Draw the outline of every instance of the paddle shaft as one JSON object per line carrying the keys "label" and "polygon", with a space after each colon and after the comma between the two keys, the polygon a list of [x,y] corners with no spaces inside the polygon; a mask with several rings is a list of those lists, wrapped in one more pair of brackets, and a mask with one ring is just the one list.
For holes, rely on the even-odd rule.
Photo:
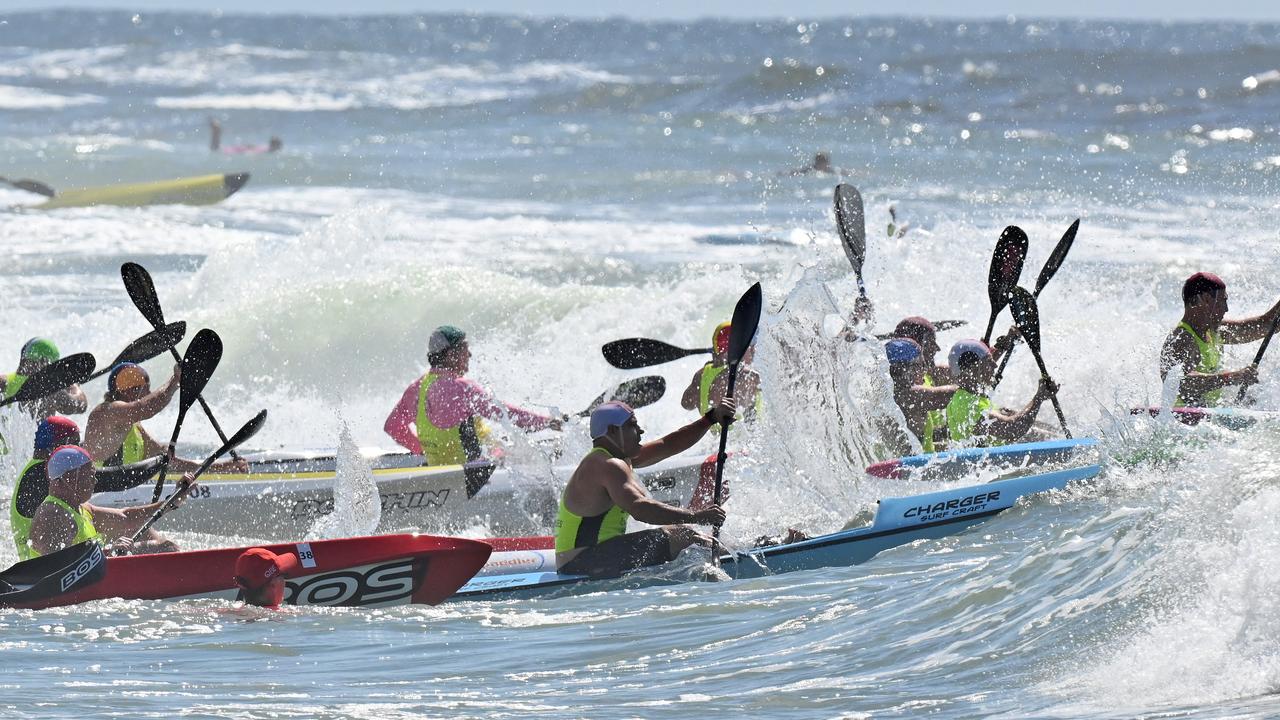
{"label": "paddle shaft", "polygon": [[[727,442],[728,432],[732,419],[726,419],[721,422],[718,455],[717,453],[715,480],[713,494],[713,504],[719,505],[721,501],[723,482],[723,473],[727,457]],[[725,396],[731,400],[734,396],[735,388],[738,371],[738,362],[733,362],[728,369],[728,381]],[[719,567],[719,555],[715,550],[715,544],[719,540],[720,526],[713,526],[713,538],[712,557],[713,565]]]}
{"label": "paddle shaft", "polygon": [[[1066,419],[1055,391],[1050,397],[1051,402],[1066,438],[1071,439],[1072,435],[1067,425]],[[1045,380],[1052,382],[1040,352],[1032,345],[1031,350],[1036,361],[1042,376]]]}
{"label": "paddle shaft", "polygon": [[[1280,324],[1280,313],[1277,313],[1269,327],[1267,334],[1265,335],[1259,348],[1251,365],[1255,369],[1258,367],[1268,347]],[[1237,402],[1241,402],[1245,399],[1248,385],[1244,385],[1239,390],[1237,397]]]}

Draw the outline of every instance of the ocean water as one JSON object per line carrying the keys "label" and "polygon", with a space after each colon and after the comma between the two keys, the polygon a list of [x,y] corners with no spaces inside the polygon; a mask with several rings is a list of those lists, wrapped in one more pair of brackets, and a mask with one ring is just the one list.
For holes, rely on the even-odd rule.
{"label": "ocean water", "polygon": [[[992,246],[1008,223],[1030,234],[1027,285],[1072,219],[1083,219],[1071,257],[1040,298],[1045,353],[1074,435],[1102,437],[1110,463],[1098,481],[1032,499],[963,535],[900,547],[858,567],[563,599],[384,610],[308,609],[268,616],[213,602],[105,602],[53,611],[0,611],[0,713],[9,717],[689,717],[1079,716],[1264,717],[1280,714],[1280,508],[1274,426],[1239,433],[1129,421],[1129,406],[1160,403],[1157,347],[1179,316],[1178,285],[1191,271],[1215,270],[1230,283],[1233,314],[1261,312],[1276,299],[1280,89],[1280,25],[847,18],[677,24],[457,15],[331,18],[60,11],[0,14],[0,176],[39,179],[58,189],[248,170],[251,183],[221,205],[0,212],[1,359],[35,334],[108,359],[148,328],[121,288],[118,265],[133,260],[151,269],[167,317],[220,332],[227,351],[206,395],[225,427],[270,409],[256,449],[390,446],[381,419],[423,367],[430,329],[447,321],[469,331],[475,376],[510,401],[575,410],[629,374],[607,367],[596,348],[615,337],[644,336],[699,347],[751,282],[762,282],[768,306],[758,351],[767,411],[757,427],[731,436],[748,455],[728,466],[735,493],[724,535],[735,544],[790,526],[826,533],[867,515],[877,498],[923,488],[863,477],[862,465],[885,457],[873,420],[884,408],[883,366],[873,346],[843,344],[822,329],[851,308],[856,289],[835,233],[830,197],[836,181],[856,183],[868,204],[867,286],[882,330],[909,314],[969,320],[942,341],[980,335],[989,313],[984,283]],[[995,399],[1019,406],[1032,394],[1038,371],[1022,349]],[[224,124],[224,144],[285,142],[281,154],[227,156],[208,152],[208,116]],[[639,413],[651,436],[689,419],[671,396]],[[181,449],[194,456],[216,444],[212,430],[193,413]],[[691,359],[658,368],[676,396],[700,364]],[[1256,407],[1280,410],[1274,372],[1264,362]],[[821,150],[848,175],[792,175]],[[912,229],[901,239],[886,234],[891,204]],[[34,196],[3,188],[0,206],[32,204]],[[1229,349],[1228,366],[1248,363],[1253,347]],[[7,459],[0,490],[7,493],[17,468]],[[164,437],[173,411],[151,422]],[[186,537],[188,547],[228,540]]]}

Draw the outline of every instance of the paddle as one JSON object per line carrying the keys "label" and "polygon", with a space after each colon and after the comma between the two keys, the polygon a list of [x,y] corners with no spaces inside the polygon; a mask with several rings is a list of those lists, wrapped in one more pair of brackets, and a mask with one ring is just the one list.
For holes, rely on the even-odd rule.
{"label": "paddle", "polygon": [[[201,329],[189,345],[181,362],[180,392],[178,414],[168,447],[168,454],[175,454],[177,441],[186,414],[200,395],[220,361],[222,353],[222,342],[214,331],[207,329]],[[158,501],[163,488],[168,466],[162,468],[157,480],[152,502]]]}
{"label": "paddle", "polygon": [[90,380],[100,377],[110,372],[113,368],[122,363],[141,363],[154,358],[172,348],[185,337],[186,324],[183,320],[166,325],[162,330],[154,330],[130,343],[110,364],[95,372],[90,376]]}
{"label": "paddle", "polygon": [[[1033,297],[1038,299],[1041,292],[1055,274],[1064,261],[1075,239],[1081,219],[1076,219],[1064,234],[1043,266],[1036,283]],[[992,382],[992,389],[998,385],[1009,362],[1014,348],[1010,347],[1003,357],[1000,365]]]}
{"label": "paddle", "polygon": [[[144,267],[130,261],[121,266],[121,274],[126,290],[134,304],[147,321],[158,331],[166,327],[161,307],[151,277]],[[219,438],[225,443],[227,438],[208,405],[201,396],[196,398]],[[181,361],[175,348],[170,348],[173,359]],[[232,457],[238,459],[238,455],[232,450]]]}
{"label": "paddle", "polygon": [[[1259,348],[1251,365],[1256,371],[1268,347],[1280,324],[1280,313],[1277,313],[1270,326]],[[1248,385],[1242,385],[1237,396],[1237,402],[1241,402],[1245,399]]]}
{"label": "paddle", "polygon": [[992,257],[988,281],[988,293],[991,306],[991,314],[986,331],[983,336],[983,342],[989,344],[996,320],[1000,312],[1009,304],[1011,291],[1015,287],[1022,270],[1028,246],[1028,238],[1020,228],[1011,225],[1006,227],[998,241]]}
{"label": "paddle", "polygon": [[[936,332],[940,332],[957,328],[967,324],[966,320],[944,320],[932,322]],[[888,333],[882,333],[874,336],[879,340],[887,340],[896,337],[892,332]]]}
{"label": "paddle", "polygon": [[0,402],[0,407],[14,403],[36,400],[73,385],[87,382],[97,362],[90,353],[78,353],[60,359],[31,374],[15,395]]}
{"label": "paddle", "polygon": [[862,271],[865,260],[866,246],[865,218],[863,202],[860,194],[856,188],[851,185],[840,183],[835,189],[833,201],[837,226],[845,253],[854,271],[861,298],[867,298]]}
{"label": "paddle", "polygon": [[[1042,376],[1046,380],[1052,383],[1041,354],[1040,326],[1036,301],[1033,295],[1021,287],[1014,287],[1011,294],[1010,303],[1011,313],[1039,368]],[[1071,439],[1071,435],[1055,391],[1050,398],[1066,438]]]}
{"label": "paddle", "polygon": [[653,404],[665,394],[666,386],[665,378],[655,375],[636,378],[625,381],[610,391],[603,393],[594,400],[587,409],[577,413],[577,417],[588,417],[597,406],[610,401],[620,401],[635,409]]}
{"label": "paddle", "polygon": [[205,472],[224,454],[229,452],[255,435],[265,422],[267,411],[262,410],[242,427],[225,443],[204,461],[193,474],[192,482],[185,484],[169,497],[165,502],[131,537],[131,542],[137,542],[139,538],[194,487],[195,481]]}
{"label": "paddle", "polygon": [[52,198],[56,196],[56,191],[46,184],[38,181],[27,179],[10,180],[6,178],[0,178],[0,182],[7,184],[15,188],[47,197]]}
{"label": "paddle", "polygon": [[645,338],[626,338],[606,343],[602,348],[602,353],[609,364],[617,368],[627,370],[644,368],[669,362],[693,355],[712,353],[712,348],[704,348],[686,349],[677,347],[662,341]]}
{"label": "paddle", "polygon": [[[732,316],[728,357],[728,381],[725,396],[733,399],[739,365],[750,347],[756,333],[760,318],[763,302],[761,285],[757,282],[745,292],[736,305]],[[721,501],[723,472],[726,459],[727,440],[731,419],[726,419],[722,421],[716,465],[713,504],[718,505]],[[719,566],[719,555],[715,552],[713,543],[712,554],[714,566]],[[718,540],[720,527],[716,525],[713,529],[713,539]]]}

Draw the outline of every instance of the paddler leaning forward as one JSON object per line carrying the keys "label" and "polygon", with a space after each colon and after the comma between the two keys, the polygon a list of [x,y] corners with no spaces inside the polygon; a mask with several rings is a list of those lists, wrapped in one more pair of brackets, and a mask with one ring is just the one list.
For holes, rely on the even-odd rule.
{"label": "paddler leaning forward", "polygon": [[1257,368],[1251,365],[1236,371],[1222,371],[1223,344],[1249,343],[1263,338],[1280,309],[1280,301],[1263,315],[1237,320],[1225,320],[1229,308],[1226,284],[1216,274],[1198,271],[1184,282],[1182,293],[1184,312],[1180,324],[1170,332],[1163,345],[1160,360],[1161,379],[1165,380],[1173,367],[1180,366],[1184,373],[1179,387],[1177,405],[1187,407],[1208,407],[1220,405],[1223,388],[1235,385],[1249,385],[1258,382]]}
{"label": "paddler leaning forward", "polygon": [[[55,415],[41,421],[35,434],[33,455],[20,472],[15,484],[10,504],[10,526],[20,559],[29,559],[33,556],[29,545],[31,523],[36,512],[49,494],[47,463],[55,448],[67,445],[79,445],[81,441],[79,428],[72,419]],[[95,469],[95,493],[124,491],[142,484],[158,471],[163,461],[162,457],[152,461],[121,467],[107,467]],[[146,538],[159,544],[165,540],[152,529]]]}
{"label": "paddler leaning forward", "polygon": [[[176,547],[172,542],[156,536],[134,543],[129,539],[162,505],[164,501],[142,506],[120,509],[94,506],[88,502],[94,491],[96,483],[92,458],[84,448],[72,445],[56,448],[46,463],[49,493],[37,509],[31,521],[28,549],[29,557],[45,555],[88,540],[95,540],[109,545],[111,552],[137,554],[175,551]],[[179,489],[193,481],[189,473],[180,481]]]}
{"label": "paddler leaning forward", "polygon": [[947,440],[947,427],[944,413],[958,388],[950,385],[934,386],[927,382],[926,367],[923,350],[916,341],[905,338],[893,338],[885,344],[895,402],[903,414],[909,429],[919,440],[923,453],[934,453],[938,448],[937,444]]}
{"label": "paddler leaning forward", "polygon": [[951,348],[948,357],[950,374],[958,387],[945,410],[949,441],[956,447],[971,446],[993,446],[1021,440],[1031,430],[1041,405],[1056,393],[1058,387],[1046,378],[1041,378],[1036,393],[1026,407],[1017,412],[995,407],[986,393],[996,368],[991,348],[979,340],[966,339],[958,342]]}
{"label": "paddler leaning forward", "polygon": [[384,430],[393,440],[413,453],[425,456],[428,465],[458,465],[483,458],[490,452],[489,431],[483,418],[496,419],[505,417],[524,430],[561,429],[564,420],[532,412],[513,405],[496,402],[490,393],[473,380],[463,377],[468,372],[471,355],[465,332],[454,326],[444,325],[433,331],[428,344],[429,371],[407,388],[384,422]]}
{"label": "paddler leaning forward", "polygon": [[[737,407],[729,397],[696,421],[652,442],[641,444],[642,431],[631,407],[619,402],[603,403],[592,412],[589,426],[594,445],[572,475],[562,495],[555,531],[557,568],[560,572],[600,578],[616,577],[630,570],[667,563],[692,544],[711,546],[712,539],[689,525],[722,525],[726,514],[718,504],[696,511],[668,505],[650,498],[634,474],[634,468],[652,465],[694,446],[709,430],[725,419],[732,421]],[[628,517],[660,527],[631,533],[626,532]]]}
{"label": "paddler leaning forward", "polygon": [[[153,392],[150,386],[149,376],[143,368],[133,363],[121,363],[113,368],[108,377],[108,388],[103,401],[89,413],[85,431],[85,444],[98,466],[130,464],[168,452],[167,446],[155,440],[141,425],[141,421],[154,417],[164,410],[180,387],[182,366],[175,365],[173,374],[167,383]],[[215,473],[248,473],[248,464],[242,457],[215,463],[209,469]],[[201,463],[171,456],[168,467],[178,472],[194,471]]]}

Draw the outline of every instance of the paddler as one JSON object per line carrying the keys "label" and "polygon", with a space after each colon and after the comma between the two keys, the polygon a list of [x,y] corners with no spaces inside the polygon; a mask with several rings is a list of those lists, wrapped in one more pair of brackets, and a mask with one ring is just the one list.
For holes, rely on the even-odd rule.
{"label": "paddler", "polygon": [[1179,387],[1177,405],[1185,407],[1210,407],[1220,405],[1223,387],[1251,384],[1258,382],[1257,368],[1251,365],[1236,371],[1223,371],[1222,366],[1223,344],[1241,344],[1263,339],[1280,309],[1280,301],[1262,315],[1238,320],[1226,320],[1225,316],[1229,309],[1227,289],[1224,281],[1217,275],[1206,272],[1196,272],[1184,282],[1182,293],[1184,312],[1180,324],[1170,332],[1163,345],[1160,360],[1160,374],[1163,382],[1173,367],[1180,366],[1184,374]]}
{"label": "paddler", "polygon": [[993,446],[1021,440],[1031,429],[1041,404],[1057,392],[1057,386],[1045,378],[1041,378],[1037,391],[1027,406],[1019,412],[995,407],[986,393],[996,366],[991,348],[979,340],[966,339],[955,343],[948,355],[950,375],[958,386],[946,408],[946,418],[949,442],[959,446]]}
{"label": "paddler", "polygon": [[923,452],[931,453],[939,449],[935,444],[946,441],[947,431],[944,411],[958,388],[952,385],[934,386],[926,383],[926,367],[923,350],[916,341],[904,338],[893,338],[885,344],[895,402],[906,420],[908,428],[919,440]]}
{"label": "paddler", "polygon": [[[11,530],[20,556],[25,557],[27,551],[32,519],[40,504],[49,493],[49,487],[46,466],[48,459],[55,448],[66,445],[79,445],[81,441],[79,427],[69,418],[54,415],[41,421],[36,431],[32,459],[26,463],[15,483],[10,505]],[[149,468],[141,466],[102,468],[95,471],[94,493],[123,491],[144,483],[159,470],[160,463],[151,463]]]}
{"label": "paddler", "polygon": [[[732,323],[724,321],[714,329],[712,336],[712,359],[696,372],[682,395],[681,404],[685,410],[696,410],[700,415],[704,415],[714,406],[722,401],[727,390],[727,362]],[[735,390],[737,396],[754,398],[753,402],[744,411],[744,418],[754,419],[759,411],[761,403],[759,374],[748,366],[754,357],[754,345],[745,353],[739,367]]]}
{"label": "paddler", "polygon": [[[669,505],[650,498],[634,473],[634,468],[649,466],[693,447],[710,429],[726,419],[732,422],[736,409],[731,398],[722,401],[696,421],[650,443],[641,444],[642,431],[631,407],[619,402],[607,402],[594,409],[589,420],[593,447],[582,459],[563,492],[555,528],[555,544],[558,572],[599,577],[615,577],[630,570],[667,563],[692,544],[710,546],[713,539],[691,525],[722,525],[726,512],[717,504],[695,511]],[[628,518],[661,527],[626,533]]]}
{"label": "paddler", "polygon": [[425,456],[428,465],[457,465],[484,458],[489,450],[489,430],[483,418],[493,419],[508,418],[516,426],[528,431],[563,428],[563,420],[536,413],[513,405],[495,401],[490,393],[473,380],[463,377],[469,369],[470,351],[466,333],[453,325],[442,325],[431,334],[428,344],[429,371],[407,388],[384,422],[384,431],[394,440],[412,453]]}
{"label": "paddler", "polygon": [[234,580],[241,590],[243,601],[247,604],[276,610],[284,601],[285,579],[294,576],[298,571],[300,566],[298,556],[293,553],[278,554],[265,548],[257,547],[247,549],[236,560]]}
{"label": "paddler", "polygon": [[[104,401],[89,413],[85,431],[85,448],[94,456],[97,466],[133,464],[147,458],[168,453],[167,445],[157,442],[140,423],[154,417],[164,410],[180,388],[181,364],[175,364],[172,377],[159,389],[152,392],[148,373],[139,365],[132,363],[120,363],[109,373]],[[209,470],[215,473],[248,473],[248,464],[242,457],[213,464]],[[169,469],[179,472],[195,470],[201,463],[170,456]]]}
{"label": "paddler", "polygon": [[[47,554],[81,542],[95,539],[107,545],[113,553],[142,554],[177,551],[176,544],[151,531],[136,544],[129,539],[166,501],[123,509],[95,507],[88,502],[94,491],[95,481],[92,457],[83,447],[68,445],[55,449],[46,463],[49,493],[38,507],[31,521],[29,542],[18,550],[25,559]],[[178,487],[191,483],[191,475],[186,475]]]}
{"label": "paddler", "polygon": [[[0,387],[3,391],[3,399],[9,399],[15,396],[31,375],[61,358],[60,352],[56,345],[48,339],[36,337],[30,339],[22,346],[18,368],[15,372],[0,377]],[[21,404],[37,421],[55,414],[66,415],[84,413],[88,406],[87,398],[78,385],[72,385],[38,400]]]}

